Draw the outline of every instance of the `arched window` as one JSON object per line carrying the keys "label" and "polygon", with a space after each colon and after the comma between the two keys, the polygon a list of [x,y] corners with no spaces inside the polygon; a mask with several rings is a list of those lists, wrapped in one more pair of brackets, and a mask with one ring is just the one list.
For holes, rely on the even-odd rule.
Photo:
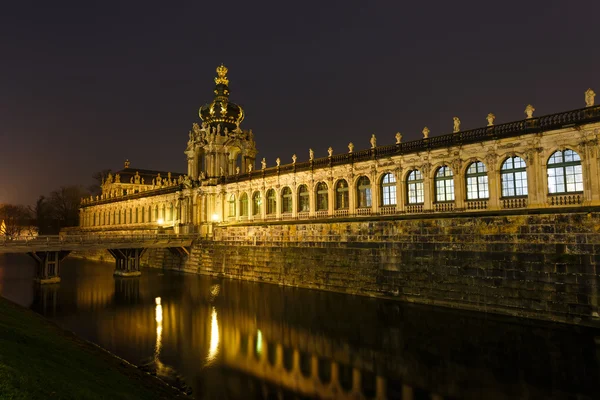
{"label": "arched window", "polygon": [[371,207],[371,187],[369,177],[363,176],[358,179],[357,184],[357,208],[364,208]]}
{"label": "arched window", "polygon": [[324,182],[320,182],[317,184],[316,191],[316,207],[317,211],[324,211],[328,210],[328,187],[326,183]]}
{"label": "arched window", "polygon": [[252,214],[253,216],[260,215],[261,213],[261,207],[262,203],[261,192],[257,191],[253,193],[252,198]]}
{"label": "arched window", "polygon": [[567,149],[563,151],[558,151],[552,154],[548,161],[547,173],[548,177],[548,188],[550,194],[557,193],[583,192],[583,182],[581,160],[579,155],[572,150]]}
{"label": "arched window", "polygon": [[501,169],[502,197],[510,197],[527,196],[528,192],[526,169],[526,163],[521,157],[516,156],[514,157],[510,157],[503,162]]}
{"label": "arched window", "polygon": [[236,213],[236,198],[234,194],[231,194],[228,201],[228,216],[231,217],[235,217]]}
{"label": "arched window", "polygon": [[453,172],[451,168],[447,166],[441,166],[437,171],[434,180],[435,180],[436,198],[436,202],[446,202],[455,200],[454,189],[454,185]]}
{"label": "arched window", "polygon": [[310,209],[309,193],[308,188],[306,185],[300,185],[298,188],[298,212],[308,212]]}
{"label": "arched window", "polygon": [[348,185],[345,179],[341,179],[336,185],[336,201],[335,203],[336,209],[349,209],[349,196]]}
{"label": "arched window", "polygon": [[267,205],[266,214],[275,214],[276,212],[276,197],[275,190],[273,189],[269,189],[266,194],[267,200]]}
{"label": "arched window", "polygon": [[487,171],[486,166],[482,162],[478,161],[470,164],[466,173],[467,195],[467,200],[476,199],[485,199],[489,198],[489,189]]}
{"label": "arched window", "polygon": [[424,187],[423,178],[422,174],[420,170],[413,170],[409,172],[407,179],[407,184],[408,204],[420,204],[424,203]]}
{"label": "arched window", "polygon": [[382,205],[385,206],[396,205],[396,181],[395,176],[391,173],[387,173],[382,177],[381,184],[381,191]]}
{"label": "arched window", "polygon": [[240,216],[248,216],[248,197],[246,193],[243,193],[240,197]]}
{"label": "arched window", "polygon": [[284,213],[291,213],[292,211],[292,192],[290,188],[286,186],[282,189],[281,194],[282,208],[281,212]]}

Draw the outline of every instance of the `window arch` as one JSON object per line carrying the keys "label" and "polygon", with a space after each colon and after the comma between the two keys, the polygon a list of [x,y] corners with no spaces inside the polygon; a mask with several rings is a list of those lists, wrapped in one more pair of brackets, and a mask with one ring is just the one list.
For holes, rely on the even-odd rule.
{"label": "window arch", "polygon": [[266,214],[275,214],[276,212],[276,197],[275,190],[273,189],[269,189],[266,194],[267,201],[266,208]]}
{"label": "window arch", "polygon": [[397,200],[396,199],[396,179],[393,173],[389,173],[384,174],[381,180],[381,190],[382,206],[396,205]]}
{"label": "window arch", "polygon": [[260,215],[261,212],[262,198],[260,191],[255,191],[252,196],[252,214],[253,216]]}
{"label": "window arch", "polygon": [[310,210],[309,191],[307,185],[302,184],[298,188],[298,212],[307,212]]}
{"label": "window arch", "polygon": [[568,149],[561,151],[559,150],[552,154],[548,161],[547,171],[548,179],[548,189],[549,193],[560,193],[583,192],[583,183],[581,159],[578,153]]}
{"label": "window arch", "polygon": [[324,182],[320,182],[317,184],[316,191],[316,207],[317,211],[324,211],[328,210],[328,187],[326,183]]}
{"label": "window arch", "polygon": [[371,207],[372,203],[370,179],[366,176],[361,176],[357,182],[357,208],[364,208]]}
{"label": "window arch", "polygon": [[408,204],[420,204],[424,203],[424,185],[423,176],[420,170],[413,170],[409,172],[407,179],[407,184]]}
{"label": "window arch", "polygon": [[476,199],[485,199],[489,198],[489,189],[486,165],[479,161],[471,163],[467,169],[466,175],[467,193],[467,200]]}
{"label": "window arch", "polygon": [[502,197],[511,197],[528,196],[528,190],[526,168],[526,163],[521,157],[515,156],[506,159],[502,165],[501,170]]}
{"label": "window arch", "polygon": [[240,211],[240,216],[248,216],[248,195],[245,193],[243,193],[240,197],[240,208],[239,213]]}
{"label": "window arch", "polygon": [[435,183],[436,199],[437,202],[447,202],[455,200],[454,185],[454,178],[452,169],[445,165],[440,167],[437,171],[434,179]]}
{"label": "window arch", "polygon": [[228,201],[228,216],[231,217],[235,217],[236,213],[236,196],[233,194],[231,194]]}
{"label": "window arch", "polygon": [[346,180],[342,179],[342,180],[338,181],[336,185],[336,201],[335,203],[336,209],[349,209],[349,193],[348,184]]}
{"label": "window arch", "polygon": [[282,213],[291,213],[292,211],[292,192],[290,188],[286,186],[282,189],[281,194]]}

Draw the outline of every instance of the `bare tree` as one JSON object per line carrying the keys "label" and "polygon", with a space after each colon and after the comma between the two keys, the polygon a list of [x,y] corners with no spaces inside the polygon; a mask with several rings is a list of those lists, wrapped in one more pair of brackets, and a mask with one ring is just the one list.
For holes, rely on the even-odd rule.
{"label": "bare tree", "polygon": [[88,189],[90,193],[89,194],[93,196],[95,196],[100,195],[102,191],[101,189],[101,185],[108,175],[113,170],[109,169],[104,169],[93,174],[92,177],[95,181],[94,184],[90,185]]}
{"label": "bare tree", "polygon": [[19,205],[14,205],[7,204],[3,205],[0,205],[0,235],[10,237],[19,236],[24,231],[28,229],[32,222],[32,216],[29,208]]}
{"label": "bare tree", "polygon": [[51,208],[54,219],[58,221],[59,228],[66,227],[77,226],[79,223],[79,209],[82,198],[89,196],[89,193],[80,186],[66,186],[52,192],[49,197],[49,205]]}

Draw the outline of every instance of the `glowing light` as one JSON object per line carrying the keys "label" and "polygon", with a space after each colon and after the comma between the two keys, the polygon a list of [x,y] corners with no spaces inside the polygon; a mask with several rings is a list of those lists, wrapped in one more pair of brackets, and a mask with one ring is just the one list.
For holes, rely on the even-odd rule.
{"label": "glowing light", "polygon": [[212,220],[213,222],[217,222],[219,218],[218,214],[214,213],[213,215],[212,213]]}
{"label": "glowing light", "polygon": [[161,298],[156,296],[155,301],[156,305],[155,310],[155,319],[157,324],[156,329],[156,337],[155,356],[155,360],[158,360],[158,356],[159,356],[162,344],[162,330],[163,312],[161,302]]}
{"label": "glowing light", "polygon": [[207,359],[207,363],[210,363],[215,360],[216,356],[218,355],[219,345],[219,329],[218,324],[217,313],[215,307],[212,308],[211,327],[211,332],[209,348]]}
{"label": "glowing light", "polygon": [[156,297],[155,299],[155,303],[158,305],[162,304],[161,303],[161,297]]}
{"label": "glowing light", "polygon": [[163,225],[164,224],[164,220],[161,218],[160,217],[157,221],[157,222],[159,225]]}
{"label": "glowing light", "polygon": [[257,332],[256,351],[256,353],[260,355],[262,352],[262,333],[259,329]]}
{"label": "glowing light", "polygon": [[163,315],[162,310],[161,299],[162,298],[158,297],[156,298],[155,299],[156,304],[155,311],[155,317],[156,321],[161,327],[162,330],[162,325]]}

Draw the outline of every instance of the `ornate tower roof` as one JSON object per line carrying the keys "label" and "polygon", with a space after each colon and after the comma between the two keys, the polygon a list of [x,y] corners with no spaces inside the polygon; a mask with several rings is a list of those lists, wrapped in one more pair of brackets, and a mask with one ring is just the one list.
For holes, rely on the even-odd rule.
{"label": "ornate tower roof", "polygon": [[222,133],[226,127],[230,131],[236,131],[240,129],[239,126],[243,120],[245,115],[242,107],[229,101],[229,80],[227,76],[228,69],[222,64],[216,69],[217,75],[215,81],[216,86],[214,92],[215,96],[212,102],[201,106],[199,110],[199,115],[202,121],[211,127],[216,127],[220,125]]}

